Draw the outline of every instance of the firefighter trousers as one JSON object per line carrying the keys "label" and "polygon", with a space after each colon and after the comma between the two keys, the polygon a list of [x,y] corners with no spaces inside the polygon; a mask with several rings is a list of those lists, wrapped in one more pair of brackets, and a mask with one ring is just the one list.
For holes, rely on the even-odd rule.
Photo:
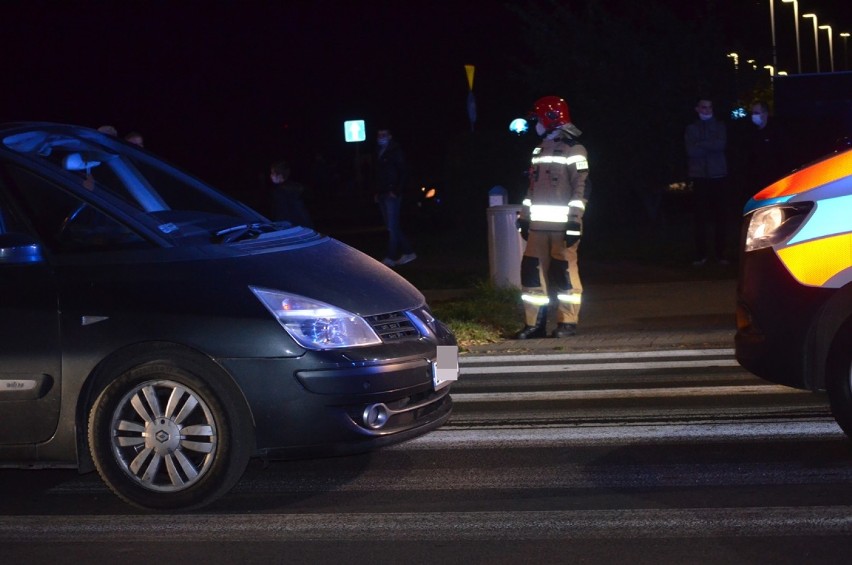
{"label": "firefighter trousers", "polygon": [[558,304],[557,311],[557,322],[574,324],[578,323],[581,304],[582,288],[578,265],[578,253],[579,241],[570,246],[566,245],[563,231],[534,231],[530,230],[521,265],[521,282],[526,324],[532,326],[536,325],[540,308],[546,308],[550,301],[550,296],[555,295]]}

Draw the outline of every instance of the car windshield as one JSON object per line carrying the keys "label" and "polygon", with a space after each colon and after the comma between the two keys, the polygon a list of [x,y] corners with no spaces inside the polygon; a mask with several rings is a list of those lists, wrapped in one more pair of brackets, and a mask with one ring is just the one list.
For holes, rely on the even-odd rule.
{"label": "car windshield", "polygon": [[273,229],[260,214],[147,153],[121,141],[93,131],[80,128],[56,130],[46,127],[5,136],[1,142],[6,148],[45,164],[67,176],[75,177],[81,194],[92,193],[99,201],[109,202],[157,230],[169,239],[202,238],[208,241],[228,241]]}

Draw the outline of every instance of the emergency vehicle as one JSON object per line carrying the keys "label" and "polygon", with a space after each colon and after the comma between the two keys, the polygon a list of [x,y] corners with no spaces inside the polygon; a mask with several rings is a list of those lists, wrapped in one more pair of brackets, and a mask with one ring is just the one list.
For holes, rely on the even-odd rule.
{"label": "emergency vehicle", "polygon": [[852,437],[852,149],[834,153],[779,180],[756,194],[745,206],[742,239],[743,247],[738,285],[736,349],[737,360],[746,369],[764,379],[787,386],[815,391],[827,391],[834,417],[846,434]]}

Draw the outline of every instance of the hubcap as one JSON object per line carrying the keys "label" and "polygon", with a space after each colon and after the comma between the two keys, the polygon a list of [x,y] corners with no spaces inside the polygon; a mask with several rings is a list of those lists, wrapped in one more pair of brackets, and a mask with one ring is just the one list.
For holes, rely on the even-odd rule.
{"label": "hubcap", "polygon": [[111,423],[113,453],[122,470],[141,486],[150,490],[171,492],[186,489],[201,479],[213,464],[218,444],[215,421],[209,408],[202,398],[183,385],[173,381],[159,380],[142,383],[129,392],[118,404]]}

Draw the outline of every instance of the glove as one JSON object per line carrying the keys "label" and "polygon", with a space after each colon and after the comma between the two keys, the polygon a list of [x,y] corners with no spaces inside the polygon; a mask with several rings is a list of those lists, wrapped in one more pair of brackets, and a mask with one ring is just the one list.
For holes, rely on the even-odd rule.
{"label": "glove", "polygon": [[570,247],[579,242],[582,234],[582,226],[581,222],[575,221],[568,221],[566,232],[564,237],[566,246]]}
{"label": "glove", "polygon": [[525,242],[528,238],[529,234],[530,221],[525,219],[518,218],[516,221],[516,226],[521,235],[522,238]]}

